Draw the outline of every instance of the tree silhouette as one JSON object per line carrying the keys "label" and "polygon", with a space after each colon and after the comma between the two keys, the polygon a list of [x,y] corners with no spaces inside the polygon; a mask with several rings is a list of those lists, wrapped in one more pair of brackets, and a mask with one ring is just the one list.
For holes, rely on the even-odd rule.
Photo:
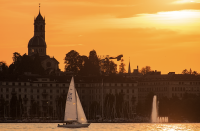
{"label": "tree silhouette", "polygon": [[189,74],[198,75],[198,72],[196,71],[192,71],[191,67],[189,71],[186,69],[185,68],[182,72],[182,74]]}
{"label": "tree silhouette", "polygon": [[16,52],[14,52],[13,55],[12,60],[13,58],[13,63],[16,64],[19,62],[20,62],[21,58],[21,57],[20,53]]}
{"label": "tree silhouette", "polygon": [[185,68],[182,72],[182,74],[189,74],[188,70],[186,69]]}
{"label": "tree silhouette", "polygon": [[149,66],[145,66],[147,67],[143,67],[140,71],[143,75],[148,74],[146,73],[151,72],[151,67]]}
{"label": "tree silhouette", "polygon": [[102,62],[101,67],[101,69],[102,73],[106,75],[115,74],[117,73],[117,64],[116,64],[112,61],[111,61],[107,58]]}
{"label": "tree silhouette", "polygon": [[5,113],[5,106],[6,102],[5,104],[5,99],[2,97],[0,97],[0,117],[4,117]]}
{"label": "tree silhouette", "polygon": [[20,114],[19,104],[16,93],[13,91],[12,92],[12,97],[10,101],[10,116],[14,118],[18,117]]}
{"label": "tree silhouette", "polygon": [[34,68],[33,59],[29,56],[25,54],[22,56],[20,63],[19,62],[19,66],[18,64],[15,70],[16,73],[19,74],[23,74],[25,72],[32,72],[33,73],[34,72]]}
{"label": "tree silhouette", "polygon": [[38,74],[43,75],[44,73],[44,68],[42,67],[40,58],[38,53],[37,52],[34,56],[33,65],[33,70],[31,71],[35,74]]}
{"label": "tree silhouette", "polygon": [[96,119],[96,116],[100,114],[100,106],[98,102],[97,101],[94,101],[90,104],[89,111],[90,109],[89,116],[91,116],[91,117],[87,119]]}
{"label": "tree silhouette", "polygon": [[124,60],[125,59],[121,59],[121,64],[119,66],[119,73],[126,73],[125,66],[124,62],[123,64]]}
{"label": "tree silhouette", "polygon": [[100,62],[98,58],[95,50],[91,50],[93,51],[90,51],[89,56],[89,62],[88,60],[89,63],[88,64],[90,68],[89,73],[91,75],[100,75],[100,65],[99,67]]}
{"label": "tree silhouette", "polygon": [[84,61],[83,57],[80,56],[79,53],[74,50],[71,50],[70,52],[66,54],[66,56],[64,60],[65,60],[65,71],[70,72],[74,72],[72,73],[78,74],[78,73],[82,67],[84,63]]}
{"label": "tree silhouette", "polygon": [[1,67],[0,72],[0,76],[4,76],[9,72],[8,67],[6,63],[2,61],[0,61],[0,69]]}
{"label": "tree silhouette", "polygon": [[87,66],[88,62],[88,57],[83,55],[84,56],[80,56],[80,69],[79,74],[84,76],[88,74],[87,73],[89,69],[86,68],[90,66]]}
{"label": "tree silhouette", "polygon": [[146,97],[145,100],[145,113],[148,117],[149,116],[151,115],[152,107],[153,99],[154,93],[153,92],[149,92]]}

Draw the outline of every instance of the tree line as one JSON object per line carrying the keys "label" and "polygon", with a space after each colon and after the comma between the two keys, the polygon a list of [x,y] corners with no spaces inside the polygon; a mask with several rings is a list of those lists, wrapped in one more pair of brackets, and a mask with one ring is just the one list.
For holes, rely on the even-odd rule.
{"label": "tree line", "polygon": [[[119,66],[119,71],[117,71],[117,64],[113,61],[108,58],[102,59],[98,58],[97,54],[95,50],[90,51],[89,53],[89,57],[88,57],[84,55],[80,55],[77,51],[73,50],[71,50],[71,51],[67,53],[64,59],[65,67],[65,72],[70,72],[74,74],[75,75],[85,75],[89,76],[108,75],[119,73],[126,73],[124,61],[125,60],[121,59],[121,63]],[[0,73],[3,76],[10,74],[8,75],[21,75],[25,73],[26,72],[31,72],[32,74],[47,75],[49,74],[45,74],[45,71],[41,64],[41,60],[39,54],[36,54],[32,56],[29,56],[25,54],[21,56],[18,52],[14,52],[12,57],[13,61],[10,65],[7,65],[6,62],[0,61],[0,65],[2,70]]]}
{"label": "tree line", "polygon": [[[121,59],[121,57],[117,58],[117,60],[122,60],[117,71],[117,65],[115,62],[108,58],[102,59],[98,57],[96,51],[94,50],[90,51],[88,57],[84,55],[80,55],[77,51],[73,50],[72,50],[68,52],[64,58],[65,68],[65,72],[70,72],[74,74],[74,75],[93,76],[104,75],[121,74],[126,73],[125,65],[124,63],[124,59]],[[0,72],[1,76],[4,76],[9,74],[20,75],[24,74],[26,72],[30,72],[33,74],[45,75],[49,75],[50,74],[46,74],[44,69],[41,64],[41,60],[39,54],[36,54],[32,56],[29,56],[25,54],[21,56],[18,52],[14,52],[12,57],[13,61],[9,66],[5,63],[7,62],[0,61],[1,70]],[[144,75],[149,73],[154,72],[151,68],[151,66],[146,66],[141,68],[138,72]],[[196,71],[192,71],[191,67],[189,70],[185,69],[182,72],[182,74],[191,74],[196,75],[199,73]],[[51,75],[55,75],[54,71]]]}
{"label": "tree line", "polygon": [[20,55],[18,52],[14,52],[12,57],[13,61],[9,66],[4,62],[1,61],[0,64],[1,67],[2,65],[2,71],[0,73],[5,76],[6,75],[21,75],[25,73],[26,72],[33,72],[31,73],[36,74],[43,75],[45,73],[44,70],[44,69],[41,64],[41,60],[40,59],[39,54],[35,54],[35,55],[31,57],[25,54],[24,55]]}
{"label": "tree line", "polygon": [[[89,53],[89,57],[88,57],[84,55],[81,56],[77,51],[73,50],[71,50],[71,51],[67,53],[64,60],[65,66],[65,71],[67,72],[71,72],[78,75],[89,76],[109,75],[110,75],[118,73],[117,68],[117,64],[113,63],[115,62],[113,61],[108,58],[102,59],[98,58],[97,54],[95,50],[90,51]],[[121,63],[119,66],[119,73],[124,73],[126,72],[125,67],[124,61],[125,60],[121,59]]]}

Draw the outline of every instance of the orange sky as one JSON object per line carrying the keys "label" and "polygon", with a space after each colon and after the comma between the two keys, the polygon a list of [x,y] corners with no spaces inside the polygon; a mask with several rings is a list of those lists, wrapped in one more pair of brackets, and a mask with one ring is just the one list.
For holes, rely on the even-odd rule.
{"label": "orange sky", "polygon": [[[200,63],[198,59],[200,55],[200,0],[114,0],[30,0],[0,0],[0,41],[0,61],[5,61],[8,65],[12,63],[12,56],[14,52],[18,52],[22,55],[28,52],[27,48],[29,40],[33,37],[34,31],[33,25],[34,19],[38,14],[39,11],[38,4],[41,3],[41,8],[40,8],[42,16],[45,16],[46,24],[46,32],[47,54],[54,57],[60,62],[59,66],[61,70],[64,70],[64,60],[65,54],[71,50],[75,50],[81,54],[79,55],[88,55],[91,50],[95,49],[98,55],[106,55],[115,56],[123,54],[127,70],[129,59],[130,56],[131,67],[131,71],[139,65],[139,69],[147,65],[152,67],[152,69],[160,71],[164,74],[171,72],[181,73],[185,69],[190,69],[195,70],[200,74]],[[114,62],[119,63],[115,60]]]}

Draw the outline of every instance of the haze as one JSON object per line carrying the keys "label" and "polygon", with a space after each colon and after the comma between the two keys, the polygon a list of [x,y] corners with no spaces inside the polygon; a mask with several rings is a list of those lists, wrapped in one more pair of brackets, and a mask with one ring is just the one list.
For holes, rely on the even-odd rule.
{"label": "haze", "polygon": [[[91,50],[95,49],[98,55],[106,55],[115,56],[123,54],[126,66],[126,70],[128,71],[128,62],[131,61],[131,69],[137,68],[137,64],[140,69],[145,66],[151,66],[152,70],[157,70],[163,73],[173,72],[180,73],[185,69],[191,69],[199,72],[200,63],[198,59],[200,55],[200,0],[122,0],[66,0],[16,0],[0,0],[0,41],[0,61],[5,61],[9,66],[12,62],[12,56],[14,52],[19,52],[22,56],[24,53],[28,54],[28,42],[33,35],[34,25],[33,27],[34,18],[39,14],[39,3],[41,3],[40,11],[43,17],[45,15],[46,31],[47,55],[54,56],[60,63],[59,65],[60,69],[64,71],[64,60],[65,54],[71,50],[75,50],[81,54],[79,55],[88,55]],[[120,64],[115,59],[115,63]]]}

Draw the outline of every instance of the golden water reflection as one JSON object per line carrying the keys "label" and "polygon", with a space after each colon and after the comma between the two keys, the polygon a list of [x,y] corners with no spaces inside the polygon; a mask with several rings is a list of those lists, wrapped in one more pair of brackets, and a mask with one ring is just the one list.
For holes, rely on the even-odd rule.
{"label": "golden water reflection", "polygon": [[57,127],[58,123],[0,123],[0,131],[200,131],[200,124],[198,123],[177,123],[179,124],[173,123],[160,124],[150,123],[90,123],[92,124],[88,127],[90,128],[76,128],[72,129],[66,128]]}

